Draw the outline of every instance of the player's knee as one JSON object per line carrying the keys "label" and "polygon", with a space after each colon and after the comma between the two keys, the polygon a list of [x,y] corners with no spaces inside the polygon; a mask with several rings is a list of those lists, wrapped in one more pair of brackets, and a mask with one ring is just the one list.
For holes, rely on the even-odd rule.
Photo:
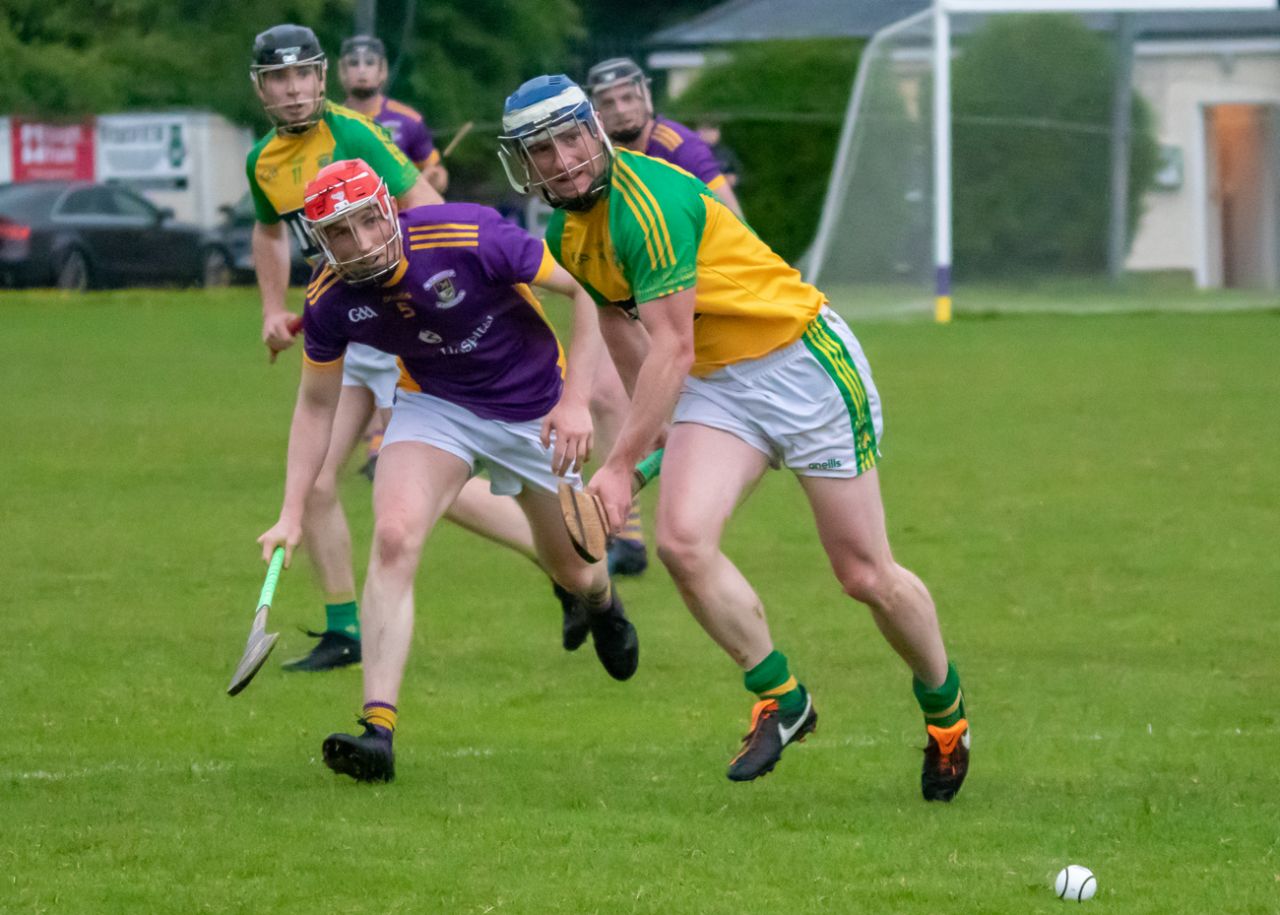
{"label": "player's knee", "polygon": [[422,538],[418,537],[403,521],[393,518],[379,518],[375,524],[373,539],[374,556],[379,565],[388,566],[416,563],[422,544]]}
{"label": "player's knee", "polygon": [[337,481],[335,476],[322,473],[316,480],[308,496],[309,506],[316,505],[330,505],[338,500],[338,490]]}
{"label": "player's knee", "polygon": [[609,417],[618,415],[625,411],[627,403],[624,391],[621,398],[616,395],[619,393],[610,388],[597,388],[592,391],[589,404],[590,412],[593,417],[605,416]]}
{"label": "player's knee", "polygon": [[855,600],[868,605],[877,607],[885,605],[884,597],[891,585],[891,564],[859,558],[845,561],[837,567],[836,572],[844,593]]}
{"label": "player's knee", "polygon": [[717,544],[705,535],[698,524],[677,520],[667,520],[659,523],[655,533],[655,546],[660,559],[672,575],[678,577],[696,574],[717,552]]}

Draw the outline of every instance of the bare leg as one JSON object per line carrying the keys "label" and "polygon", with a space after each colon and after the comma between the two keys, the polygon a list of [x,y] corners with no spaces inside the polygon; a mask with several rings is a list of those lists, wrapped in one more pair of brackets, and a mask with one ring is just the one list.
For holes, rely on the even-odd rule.
{"label": "bare leg", "polygon": [[845,479],[798,477],[811,504],[822,544],[845,593],[868,606],[881,633],[923,684],[934,689],[945,681],[948,663],[932,598],[918,577],[894,561],[887,536],[877,472],[874,468],[857,477]]}
{"label": "bare leg", "polygon": [[412,442],[395,442],[382,450],[374,483],[375,532],[361,608],[364,693],[365,701],[396,704],[411,641],[414,614],[413,585],[426,537],[467,480],[470,472],[466,463],[454,455],[428,445]]}
{"label": "bare leg", "polygon": [[537,564],[538,560],[529,523],[516,500],[508,496],[497,496],[490,493],[488,481],[474,476],[462,489],[457,498],[447,511],[445,517],[462,528],[515,551]]}
{"label": "bare leg", "polygon": [[740,500],[766,470],[767,457],[730,433],[695,424],[681,423],[673,426],[667,440],[657,515],[656,538],[658,554],[669,571],[688,607],[704,629],[745,671],[755,666],[774,650],[761,601],[743,575],[719,549],[723,527]]}
{"label": "bare leg", "polygon": [[329,604],[352,600],[356,597],[349,528],[338,494],[338,476],[374,411],[373,395],[367,388],[356,386],[343,386],[336,412],[328,451],[320,473],[308,497],[303,522],[304,543],[311,558],[321,587]]}
{"label": "bare leg", "polygon": [[590,606],[602,606],[608,602],[610,581],[605,563],[586,563],[575,551],[570,541],[556,495],[526,489],[516,499],[527,518],[526,525],[531,528],[539,562],[557,584],[581,598]]}
{"label": "bare leg", "polygon": [[[634,675],[639,663],[639,639],[634,627],[626,617],[621,601],[612,590],[607,566],[602,563],[587,564],[573,549],[560,511],[558,498],[548,493],[526,489],[517,498],[528,516],[541,562],[561,587],[574,595],[584,609],[584,626],[591,634],[596,654],[607,673],[616,680],[625,681]],[[565,646],[575,649],[585,635],[584,631],[573,646]]]}

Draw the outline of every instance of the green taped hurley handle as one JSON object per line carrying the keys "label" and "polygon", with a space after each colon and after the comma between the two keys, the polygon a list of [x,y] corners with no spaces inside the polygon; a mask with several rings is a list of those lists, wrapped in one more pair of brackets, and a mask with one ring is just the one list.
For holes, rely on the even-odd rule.
{"label": "green taped hurley handle", "polygon": [[277,546],[273,552],[266,577],[263,584],[258,603],[258,609],[271,604],[273,597],[284,562],[285,556],[285,550],[283,546]]}
{"label": "green taped hurley handle", "polygon": [[650,482],[660,474],[663,457],[664,449],[658,449],[640,461],[633,470],[632,485],[632,495],[636,494]]}

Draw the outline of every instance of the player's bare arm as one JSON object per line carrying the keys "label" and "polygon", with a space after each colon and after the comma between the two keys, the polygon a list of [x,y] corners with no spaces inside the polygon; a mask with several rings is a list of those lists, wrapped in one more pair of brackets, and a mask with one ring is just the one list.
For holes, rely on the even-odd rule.
{"label": "player's bare arm", "polygon": [[713,192],[722,203],[742,220],[744,217],[742,207],[729,181],[725,179]]}
{"label": "player's bare arm", "polygon": [[290,271],[290,250],[285,224],[281,222],[271,223],[255,222],[252,233],[251,246],[260,295],[263,317],[262,339],[274,355],[292,345],[295,335],[290,332],[287,325],[293,316],[286,309],[285,299]]}
{"label": "player's bare arm", "polygon": [[449,176],[447,169],[439,162],[426,164],[421,170],[427,182],[438,194],[443,195],[448,188]]}
{"label": "player's bare arm", "polygon": [[592,422],[589,408],[592,382],[604,348],[598,324],[595,304],[588,294],[563,267],[556,266],[538,286],[570,298],[573,305],[572,337],[567,356],[567,369],[563,393],[558,404],[545,418],[542,428],[542,444],[550,447],[554,430],[553,471],[562,475],[570,469],[578,472],[589,457],[592,444]]}
{"label": "player's bare arm", "polygon": [[604,505],[611,530],[620,530],[630,510],[632,499],[631,477],[634,467],[647,453],[652,444],[660,435],[670,416],[694,361],[693,317],[696,303],[696,290],[689,288],[639,305],[640,319],[649,335],[649,350],[636,377],[631,407],[613,450],[602,467],[593,477],[588,489],[599,497]]}
{"label": "player's bare arm", "polygon": [[263,548],[263,558],[268,560],[277,545],[286,547],[286,567],[291,560],[293,550],[301,539],[303,514],[307,496],[320,472],[330,441],[333,419],[341,392],[342,374],[340,362],[319,366],[304,362],[297,400],[291,426],[288,446],[285,491],[279,518],[275,525],[257,539]]}
{"label": "player's bare arm", "polygon": [[637,376],[649,350],[649,336],[642,323],[632,319],[621,307],[611,306],[598,310],[598,322],[609,353],[629,397],[634,397]]}
{"label": "player's bare arm", "polygon": [[401,211],[420,206],[440,204],[444,202],[439,192],[429,183],[424,175],[420,174],[414,182],[403,194],[396,197],[396,203]]}

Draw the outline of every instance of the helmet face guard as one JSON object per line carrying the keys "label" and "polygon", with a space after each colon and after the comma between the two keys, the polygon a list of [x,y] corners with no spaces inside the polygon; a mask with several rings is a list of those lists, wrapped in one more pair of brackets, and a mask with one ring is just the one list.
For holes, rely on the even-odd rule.
{"label": "helmet face guard", "polygon": [[[509,99],[503,119],[504,134],[499,137],[499,156],[511,186],[521,194],[539,193],[551,207],[573,210],[590,209],[609,186],[612,148],[589,101],[580,88],[563,77],[554,77],[568,84],[561,92],[523,106],[519,105],[524,87]],[[591,176],[589,182],[583,187],[583,174]]]}
{"label": "helmet face guard", "polygon": [[[322,117],[325,103],[325,87],[327,72],[327,63],[323,54],[294,62],[251,66],[251,76],[266,114],[278,130],[285,133],[303,133],[317,123]],[[316,75],[316,89],[314,95],[298,98],[273,99],[268,86],[270,79],[267,74],[278,73],[295,68],[301,70],[313,70]],[[289,110],[300,106],[302,110],[294,112]]]}
{"label": "helmet face guard", "polygon": [[348,285],[369,285],[392,273],[400,262],[403,251],[401,232],[394,203],[384,183],[362,159],[340,161],[327,166],[307,186],[302,219],[333,271]]}

